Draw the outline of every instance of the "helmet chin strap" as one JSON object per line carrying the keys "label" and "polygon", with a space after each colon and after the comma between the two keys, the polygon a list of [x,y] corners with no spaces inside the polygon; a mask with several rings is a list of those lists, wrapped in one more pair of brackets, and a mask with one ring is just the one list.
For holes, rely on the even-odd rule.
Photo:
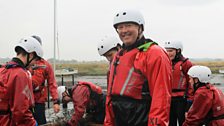
{"label": "helmet chin strap", "polygon": [[30,60],[29,61],[30,55],[29,57],[30,53],[28,53],[27,58],[27,62],[25,66],[26,67],[28,67],[32,61],[36,58],[36,56],[32,56],[34,57]]}
{"label": "helmet chin strap", "polygon": [[143,32],[143,29],[140,33],[141,28],[141,24],[140,26],[139,24],[138,35],[135,42],[139,40]]}

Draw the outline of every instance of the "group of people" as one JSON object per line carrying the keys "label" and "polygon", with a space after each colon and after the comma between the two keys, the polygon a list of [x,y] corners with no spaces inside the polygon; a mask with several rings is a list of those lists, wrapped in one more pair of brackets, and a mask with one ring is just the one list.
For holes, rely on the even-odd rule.
{"label": "group of people", "polygon": [[[12,60],[1,66],[0,71],[0,116],[0,125],[2,126],[27,125],[31,126],[41,124],[46,124],[45,109],[45,103],[47,99],[47,86],[49,86],[50,93],[51,93],[54,110],[57,113],[60,109],[57,90],[57,86],[56,81],[54,76],[54,72],[51,66],[47,61],[43,59],[43,55],[42,42],[39,36],[32,36],[23,38],[19,41],[15,47],[16,57],[12,58]],[[47,85],[45,85],[45,80],[47,81]]]}
{"label": "group of people", "polygon": [[[43,51],[41,45],[41,39],[37,36],[33,36],[22,39],[15,48],[17,56],[0,68],[0,125],[4,126],[25,125],[33,126],[46,123],[45,112],[46,93],[47,93],[45,82],[47,80],[54,105],[53,106],[56,113],[60,110],[59,106],[59,102],[67,103],[72,101],[74,105],[74,113],[69,121],[64,120],[54,125],[62,125],[75,126],[88,125],[84,122],[92,121],[98,123],[104,124],[104,126],[177,126],[177,124],[185,126],[199,126],[203,125],[216,126],[224,125],[224,97],[223,93],[209,82],[212,73],[210,69],[205,66],[193,65],[189,59],[183,56],[183,46],[181,42],[177,41],[169,41],[165,42],[164,49],[151,39],[145,37],[143,33],[145,29],[145,22],[143,17],[140,12],[133,10],[122,10],[114,16],[113,26],[120,39],[119,40],[114,37],[105,36],[99,44],[97,48],[100,55],[106,57],[109,62],[109,66],[107,76],[107,92],[105,95],[101,87],[89,82],[80,81],[71,88],[63,86],[57,87],[53,71],[49,63],[43,59]],[[84,113],[87,113],[86,118],[83,118]],[[123,44],[119,43],[121,39]]]}

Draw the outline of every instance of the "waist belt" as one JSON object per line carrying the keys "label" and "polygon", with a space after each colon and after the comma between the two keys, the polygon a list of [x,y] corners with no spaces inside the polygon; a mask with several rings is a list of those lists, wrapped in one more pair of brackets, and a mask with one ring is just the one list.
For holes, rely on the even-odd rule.
{"label": "waist belt", "polygon": [[215,120],[217,120],[224,119],[224,114],[222,115],[220,115],[216,117],[212,117],[210,120],[210,121]]}
{"label": "waist belt", "polygon": [[209,123],[210,122],[216,120],[224,119],[224,114],[220,115],[216,117],[211,117],[205,120],[203,124],[208,125]]}
{"label": "waist belt", "polygon": [[138,103],[146,103],[151,102],[151,99],[136,99],[129,97],[125,96],[111,95],[111,100],[114,101],[126,101]]}
{"label": "waist belt", "polygon": [[172,92],[183,92],[187,90],[184,89],[172,89]]}

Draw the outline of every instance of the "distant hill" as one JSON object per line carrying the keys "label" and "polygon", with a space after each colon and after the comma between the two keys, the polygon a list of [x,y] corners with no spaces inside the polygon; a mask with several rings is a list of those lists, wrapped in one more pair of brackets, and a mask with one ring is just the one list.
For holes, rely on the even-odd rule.
{"label": "distant hill", "polygon": [[207,62],[212,61],[224,61],[224,59],[216,58],[188,58],[192,61],[209,61]]}
{"label": "distant hill", "polygon": [[[70,64],[85,63],[102,63],[103,62],[107,63],[107,61],[106,60],[98,61],[78,61],[73,59],[71,60],[56,60],[56,64]],[[11,60],[11,58],[0,58],[0,64],[3,64]],[[54,61],[53,58],[51,58],[46,60],[48,60],[48,63],[49,61],[52,65]]]}
{"label": "distant hill", "polygon": [[[56,64],[69,64],[84,63],[94,63],[103,62],[107,62],[106,60],[98,61],[80,61],[72,59],[73,60],[56,60]],[[215,61],[224,61],[224,59],[214,58],[189,58],[190,60],[194,62],[194,61],[198,62],[196,61],[203,61],[201,62],[206,61],[210,62]],[[10,58],[0,58],[0,64],[3,64],[11,60]],[[47,60],[49,61],[49,62],[53,64],[53,58],[51,58]]]}
{"label": "distant hill", "polygon": [[0,58],[0,64],[3,64],[11,60],[10,58]]}

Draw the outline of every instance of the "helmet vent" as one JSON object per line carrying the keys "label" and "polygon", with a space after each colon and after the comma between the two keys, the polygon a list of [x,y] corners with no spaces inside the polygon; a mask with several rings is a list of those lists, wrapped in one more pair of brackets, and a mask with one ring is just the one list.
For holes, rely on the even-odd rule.
{"label": "helmet vent", "polygon": [[27,42],[27,39],[26,39],[23,41]]}
{"label": "helmet vent", "polygon": [[123,15],[126,15],[126,12],[123,12]]}
{"label": "helmet vent", "polygon": [[115,16],[118,17],[120,15],[118,14]]}
{"label": "helmet vent", "polygon": [[100,47],[103,48],[103,46]]}

